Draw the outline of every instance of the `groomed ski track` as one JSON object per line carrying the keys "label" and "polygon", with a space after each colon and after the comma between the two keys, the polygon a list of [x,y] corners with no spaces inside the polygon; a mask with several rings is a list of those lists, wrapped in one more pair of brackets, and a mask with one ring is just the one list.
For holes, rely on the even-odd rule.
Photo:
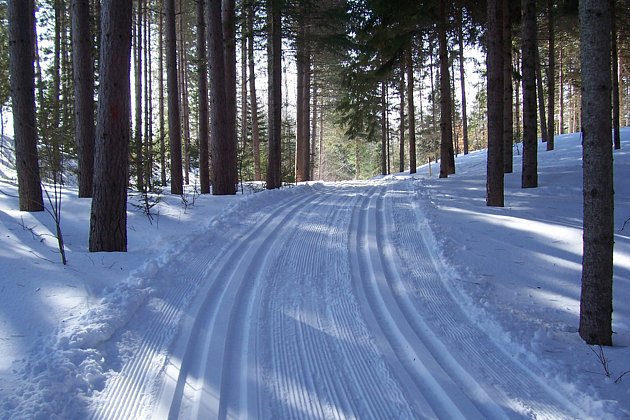
{"label": "groomed ski track", "polygon": [[422,212],[411,180],[389,180],[305,186],[274,194],[274,199],[257,206],[255,197],[245,202],[236,216],[192,239],[174,259],[152,275],[172,281],[172,285],[152,295],[130,323],[138,350],[122,362],[120,372],[113,376],[93,407],[93,418],[220,419],[391,419],[580,418],[583,414],[570,400],[545,382],[543,374],[506,353],[466,315],[438,252],[438,245]]}

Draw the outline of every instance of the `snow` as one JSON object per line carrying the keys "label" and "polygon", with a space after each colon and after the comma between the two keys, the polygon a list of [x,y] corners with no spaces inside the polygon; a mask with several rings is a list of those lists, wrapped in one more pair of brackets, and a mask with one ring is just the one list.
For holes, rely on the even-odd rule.
{"label": "snow", "polygon": [[630,127],[622,130],[622,149],[615,152],[615,210],[614,347],[601,349],[585,345],[578,334],[581,263],[581,148],[578,134],[557,136],[555,152],[539,145],[539,189],[520,189],[520,155],[515,156],[515,173],[506,175],[506,207],[485,207],[485,151],[457,157],[457,174],[444,180],[428,176],[428,168],[422,166],[414,177],[402,173],[368,181],[306,184],[291,188],[227,197],[198,196],[189,187],[186,201],[165,192],[155,198],[152,220],[137,207],[143,199],[132,194],[128,210],[129,251],[125,253],[87,253],[90,199],[78,199],[76,187],[62,189],[62,226],[69,265],[62,266],[50,214],[17,212],[17,191],[10,142],[4,138],[0,158],[0,418],[415,418],[630,418],[630,358],[630,223],[622,229],[630,214]]}

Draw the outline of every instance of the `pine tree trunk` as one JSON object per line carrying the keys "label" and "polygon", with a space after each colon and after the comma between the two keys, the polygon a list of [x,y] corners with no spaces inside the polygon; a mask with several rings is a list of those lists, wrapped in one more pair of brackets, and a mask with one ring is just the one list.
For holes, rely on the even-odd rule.
{"label": "pine tree trunk", "polygon": [[145,96],[145,102],[144,106],[145,112],[145,123],[144,160],[143,164],[145,188],[148,191],[152,190],[153,178],[152,170],[153,166],[153,90],[152,65],[153,61],[151,51],[151,17],[148,5],[143,11],[144,19],[144,61],[144,76],[145,84],[144,88]]}
{"label": "pine tree trunk", "polygon": [[296,45],[296,120],[296,151],[295,170],[296,182],[302,182],[307,180],[305,172],[307,168],[306,159],[307,161],[307,154],[304,125],[304,98],[305,88],[304,90],[305,76],[304,27],[303,22],[298,21],[296,30],[297,34]]}
{"label": "pine tree trunk", "polygon": [[535,71],[536,49],[536,0],[522,0],[522,58],[523,112],[523,148],[522,171],[522,188],[533,188],[538,186],[537,163],[537,140],[536,99],[536,76]]}
{"label": "pine tree trunk", "polygon": [[564,65],[563,58],[564,50],[560,47],[559,58],[559,92],[558,103],[559,107],[558,120],[558,134],[565,134],[564,125]]}
{"label": "pine tree trunk", "polygon": [[78,151],[79,185],[78,197],[92,197],[94,163],[94,138],[95,134],[94,113],[94,76],[92,56],[92,48],[90,24],[90,9],[89,0],[72,0],[72,48],[74,72],[75,126],[75,134]]}
{"label": "pine tree trunk", "polygon": [[268,148],[267,189],[275,189],[281,187],[282,183],[281,174],[281,141],[282,95],[282,65],[281,56],[282,52],[281,11],[281,4],[280,0],[268,0],[268,29],[269,33],[268,48],[268,110],[269,120],[268,127],[269,133]]}
{"label": "pine tree trunk", "polygon": [[235,194],[238,182],[237,143],[237,129],[236,125],[237,111],[236,99],[237,95],[236,68],[236,38],[235,34],[236,28],[235,5],[235,0],[223,0],[222,5],[222,27],[224,47],[226,101],[225,105],[227,113],[226,116],[226,134],[229,138],[229,142],[223,158],[226,163],[224,169],[231,178],[232,187],[227,189],[224,194]]}
{"label": "pine tree trunk", "polygon": [[198,134],[199,149],[200,181],[201,194],[210,194],[209,140],[209,131],[208,78],[207,51],[206,42],[205,0],[198,0],[197,5],[197,51],[198,73],[198,89],[199,93],[198,116],[199,123]]}
{"label": "pine tree trunk", "polygon": [[23,211],[35,212],[44,210],[40,178],[37,145],[37,133],[34,85],[34,73],[33,60],[35,56],[35,11],[34,0],[9,0],[8,5],[8,22],[10,79],[15,142],[16,164],[18,183],[19,209]]}
{"label": "pine tree trunk", "polygon": [[386,127],[387,112],[386,109],[387,105],[386,96],[386,87],[385,82],[381,82],[381,150],[380,157],[381,175],[387,175],[387,150]]}
{"label": "pine tree trunk", "polygon": [[504,120],[503,116],[504,108],[504,76],[503,15],[503,0],[488,0],[487,6],[488,26],[487,85],[488,117],[487,186],[486,202],[488,206],[504,207]]}
{"label": "pine tree trunk", "polygon": [[135,116],[135,139],[134,143],[135,155],[135,164],[137,188],[141,192],[145,191],[143,171],[143,151],[142,128],[142,101],[143,97],[142,90],[142,75],[143,29],[143,21],[142,16],[143,0],[137,0],[137,6],[135,32],[134,42],[135,50]]}
{"label": "pine tree trunk", "polygon": [[613,139],[614,149],[621,149],[620,130],[620,110],[619,87],[619,77],[618,66],[619,62],[618,49],[616,21],[615,0],[610,0],[611,4],[611,32],[612,40],[611,44],[612,54],[612,109]]}
{"label": "pine tree trunk", "polygon": [[610,2],[598,0],[581,0],[579,5],[582,82],[583,144],[583,195],[584,199],[582,279],[579,334],[590,345],[612,345],[612,299],[614,228],[613,161],[611,144],[611,67]]}
{"label": "pine tree trunk", "polygon": [[166,29],[166,50],[167,72],[168,112],[169,140],[170,144],[171,164],[171,193],[175,195],[183,195],[182,160],[181,125],[180,113],[177,62],[177,44],[175,14],[175,0],[164,0],[165,23]]}
{"label": "pine tree trunk", "polygon": [[461,96],[462,130],[464,155],[468,155],[469,151],[468,126],[466,96],[465,81],[464,58],[463,29],[463,8],[460,4],[458,18],[459,16],[458,33],[458,42],[460,51],[459,58],[459,66],[460,80]]}
{"label": "pine tree trunk", "polygon": [[89,252],[114,251],[127,251],[126,213],[128,177],[128,148],[130,137],[130,76],[132,9],[132,2],[125,0],[102,0],[102,43],[100,49],[100,76],[95,154],[94,191],[91,210],[89,242]]}
{"label": "pine tree trunk", "polygon": [[164,60],[164,10],[164,0],[160,0],[160,8],[158,24],[158,47],[159,51],[158,64],[158,69],[159,97],[158,101],[159,111],[159,127],[160,137],[159,141],[160,155],[160,171],[161,183],[164,187],[167,183],[166,170],[165,118],[164,117],[164,70],[163,66]]}
{"label": "pine tree trunk", "polygon": [[547,85],[548,101],[547,111],[548,115],[547,128],[547,150],[553,150],[555,146],[555,42],[554,27],[553,4],[553,0],[547,0],[547,10],[549,35],[548,60],[548,81]]}
{"label": "pine tree trunk", "polygon": [[400,74],[399,90],[400,102],[399,110],[400,114],[399,139],[399,172],[404,172],[405,168],[405,91],[406,87],[405,82],[405,75],[407,64],[406,66],[407,60],[401,63]]}
{"label": "pine tree trunk", "polygon": [[253,26],[254,16],[254,6],[253,1],[249,1],[247,9],[247,25],[248,47],[249,86],[250,94],[250,100],[252,132],[252,149],[254,164],[254,181],[262,181],[260,155],[260,133],[258,121],[258,109],[256,87],[256,83],[254,49],[254,30]]}
{"label": "pine tree trunk", "polygon": [[410,174],[416,173],[417,164],[416,159],[415,113],[414,96],[414,72],[412,54],[412,45],[410,45],[405,51],[405,65],[407,77],[407,99],[409,135],[409,166]]}
{"label": "pine tree trunk", "polygon": [[510,10],[510,0],[503,0],[503,23],[502,27],[503,43],[503,104],[503,137],[504,141],[503,152],[504,156],[503,161],[504,173],[513,173],[514,137],[513,91],[512,78],[513,69],[512,62],[512,22]]}
{"label": "pine tree trunk", "polygon": [[190,138],[189,115],[188,75],[187,67],[188,68],[185,36],[186,36],[184,16],[183,12],[184,8],[183,0],[178,0],[179,7],[177,25],[177,37],[179,46],[178,51],[179,59],[178,78],[180,98],[181,122],[183,146],[183,167],[184,185],[189,185],[190,181]]}
{"label": "pine tree trunk", "polygon": [[310,134],[310,145],[311,149],[309,162],[310,174],[309,178],[312,180],[315,179],[315,162],[317,150],[317,144],[316,137],[317,139],[318,116],[318,103],[319,99],[318,84],[316,83],[320,82],[316,79],[315,69],[313,69],[312,84],[312,102],[313,106],[312,117],[311,122],[312,122]]}
{"label": "pine tree trunk", "polygon": [[536,75],[537,95],[539,116],[541,131],[542,142],[547,142],[548,137],[547,124],[545,109],[545,105],[543,87],[542,73],[540,56],[538,46],[537,46],[535,51],[536,55],[535,65]]}
{"label": "pine tree trunk", "polygon": [[440,100],[441,116],[440,120],[441,146],[440,178],[445,178],[449,175],[455,173],[451,113],[452,111],[450,87],[447,34],[447,21],[448,17],[447,10],[448,6],[446,0],[441,0],[441,14],[439,28],[439,35],[440,75]]}

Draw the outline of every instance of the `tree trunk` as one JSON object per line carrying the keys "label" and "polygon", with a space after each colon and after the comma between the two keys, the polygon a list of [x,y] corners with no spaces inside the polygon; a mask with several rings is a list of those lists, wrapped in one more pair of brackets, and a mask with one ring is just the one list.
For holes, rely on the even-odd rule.
{"label": "tree trunk", "polygon": [[135,152],[135,159],[136,179],[138,191],[145,191],[143,171],[143,151],[142,128],[142,65],[143,23],[142,15],[143,0],[137,0],[137,9],[134,42],[135,40],[135,62],[136,66],[135,71],[135,140],[134,144]]}
{"label": "tree trunk", "polygon": [[132,10],[132,2],[125,0],[102,0],[102,34],[100,52],[100,76],[95,153],[94,191],[91,209],[89,243],[89,252],[114,251],[127,251],[127,241],[126,218],[128,175],[128,148],[130,137],[130,69]]}
{"label": "tree trunk", "polygon": [[90,24],[90,9],[89,0],[73,0],[72,7],[72,46],[74,77],[75,115],[75,134],[78,151],[79,187],[78,197],[92,197],[92,191],[94,163],[94,138],[95,134],[94,113],[94,76],[92,56],[92,48]]}
{"label": "tree trunk", "polygon": [[504,115],[504,76],[503,13],[503,0],[488,0],[487,6],[488,26],[487,80],[488,122],[487,185],[486,202],[488,206],[504,207],[504,201]]}
{"label": "tree trunk", "polygon": [[[410,174],[416,173],[417,164],[416,159],[415,113],[414,96],[414,72],[412,54],[413,43],[405,50],[405,59],[407,78],[407,102],[409,125],[409,166]],[[404,117],[403,119],[403,127],[404,125]]]}
{"label": "tree trunk", "polygon": [[175,195],[183,195],[181,127],[177,64],[177,45],[175,11],[175,0],[164,0],[165,21],[166,29],[167,82],[168,100],[168,120],[171,161],[171,193]]}
{"label": "tree trunk", "polygon": [[268,126],[269,133],[268,148],[267,189],[275,189],[282,186],[281,165],[281,139],[282,105],[282,62],[281,58],[282,50],[281,13],[281,4],[280,0],[268,0],[267,4],[268,10],[268,76],[268,115],[269,119]]}
{"label": "tree trunk", "polygon": [[381,82],[381,144],[380,157],[381,175],[387,175],[387,150],[386,127],[386,121],[387,115],[386,108],[387,104],[386,99],[386,87],[385,82]]}
{"label": "tree trunk", "polygon": [[547,0],[548,32],[549,30],[548,65],[548,81],[547,85],[548,89],[548,105],[547,110],[548,114],[547,129],[547,150],[553,150],[555,146],[555,65],[555,44],[554,27],[553,4],[553,0]]}
{"label": "tree trunk", "polygon": [[564,50],[560,47],[559,58],[559,93],[558,102],[559,106],[558,123],[558,134],[565,134],[564,127],[564,67],[563,58]]}
{"label": "tree trunk", "polygon": [[10,0],[8,4],[8,20],[10,79],[15,142],[16,166],[18,181],[19,207],[21,211],[35,212],[44,210],[40,178],[37,145],[37,127],[36,123],[34,73],[33,61],[35,56],[35,11],[34,0]]}
{"label": "tree trunk", "polygon": [[163,28],[164,24],[164,0],[160,0],[160,8],[158,24],[158,47],[159,51],[158,64],[159,102],[159,127],[160,137],[159,141],[160,153],[160,169],[161,183],[164,187],[167,183],[166,170],[166,156],[165,133],[164,104],[164,70],[163,66],[164,60],[164,32]]}
{"label": "tree trunk", "polygon": [[619,80],[618,63],[619,65],[618,49],[616,21],[615,0],[610,0],[611,4],[611,34],[612,38],[611,42],[612,56],[612,113],[613,135],[613,143],[615,149],[621,149],[620,132],[620,110],[619,87]]}
{"label": "tree trunk", "polygon": [[440,178],[444,178],[451,174],[455,173],[453,143],[452,128],[450,82],[448,55],[447,30],[448,13],[447,11],[448,5],[446,0],[441,0],[441,14],[439,28],[440,80],[440,106],[441,116],[440,120],[441,146]]}
{"label": "tree trunk", "polygon": [[305,30],[303,22],[298,19],[296,31],[297,32],[296,47],[296,70],[297,74],[296,87],[296,162],[296,182],[302,182],[307,180],[306,172],[307,166],[306,162],[308,158],[307,143],[305,139],[304,120],[304,106],[305,102],[304,98],[305,88],[304,90],[305,78],[305,48],[304,46]]}
{"label": "tree trunk", "polygon": [[405,91],[406,87],[405,82],[406,63],[406,59],[401,65],[400,72],[399,92],[400,98],[400,108],[399,145],[399,172],[404,172],[405,168]]}
{"label": "tree trunk", "polygon": [[144,170],[145,189],[148,191],[152,189],[153,179],[152,169],[154,156],[153,151],[153,90],[152,65],[153,61],[151,51],[151,17],[149,7],[144,7],[144,23],[145,27],[144,32],[144,49],[145,53],[144,60],[144,73],[145,85],[144,89],[145,95],[145,123],[144,160],[143,164]]}
{"label": "tree trunk", "polygon": [[310,178],[311,180],[315,179],[315,159],[317,150],[316,146],[317,142],[318,105],[319,97],[318,87],[316,77],[315,69],[313,67],[313,74],[311,83],[312,87],[312,102],[313,106],[311,123],[312,122],[310,134],[310,144],[311,148],[309,168],[310,168]]}
{"label": "tree trunk", "polygon": [[583,183],[584,212],[583,217],[583,250],[579,334],[590,345],[612,345],[612,299],[614,228],[613,161],[611,143],[611,65],[610,2],[598,0],[581,0],[579,5],[581,64],[582,73]]}
{"label": "tree trunk", "polygon": [[522,0],[522,58],[523,112],[523,148],[522,171],[522,188],[533,188],[538,186],[537,163],[537,130],[536,107],[536,76],[535,71],[536,49],[537,44],[536,39],[536,0]]}
{"label": "tree trunk", "polygon": [[187,30],[185,29],[186,23],[184,19],[184,5],[183,0],[178,0],[179,10],[176,12],[179,19],[177,21],[177,38],[179,46],[178,51],[179,59],[178,78],[180,98],[180,103],[181,115],[180,113],[183,145],[183,166],[184,170],[183,175],[184,176],[183,183],[188,186],[190,182],[190,132],[189,115],[190,113],[188,87],[188,64],[186,46],[186,38]]}
{"label": "tree trunk", "polygon": [[247,7],[247,23],[248,53],[249,80],[251,121],[252,127],[252,149],[254,164],[254,181],[261,181],[262,179],[260,156],[260,133],[258,121],[258,110],[256,86],[255,64],[254,51],[254,26],[253,24],[255,15],[254,2],[250,0]]}
{"label": "tree trunk", "polygon": [[469,151],[468,126],[466,102],[465,78],[464,63],[463,24],[463,8],[460,4],[458,16],[459,17],[458,34],[458,42],[460,51],[459,60],[460,84],[462,100],[461,98],[462,127],[463,143],[464,155],[468,155]]}
{"label": "tree trunk", "polygon": [[545,105],[543,87],[542,73],[540,56],[538,46],[537,46],[535,51],[536,57],[535,63],[536,79],[537,91],[538,107],[542,141],[546,143],[548,138],[547,123],[547,119],[545,111]]}
{"label": "tree trunk", "polygon": [[502,27],[503,43],[503,113],[503,137],[504,141],[503,152],[504,156],[503,161],[504,173],[513,173],[514,135],[513,98],[512,75],[513,71],[512,58],[512,23],[509,0],[503,0],[503,23]]}
{"label": "tree trunk", "polygon": [[228,138],[224,157],[222,158],[225,162],[225,167],[223,168],[232,179],[232,188],[227,187],[224,194],[235,194],[238,181],[237,146],[237,133],[236,122],[237,110],[236,99],[237,95],[236,70],[236,38],[235,34],[236,28],[235,5],[235,0],[223,0],[222,5],[222,28],[224,47],[224,56],[225,86],[226,130],[225,134]]}
{"label": "tree trunk", "polygon": [[198,74],[198,90],[199,94],[198,115],[199,124],[198,131],[199,152],[200,178],[200,189],[202,194],[206,194],[210,193],[209,154],[209,116],[208,93],[208,75],[207,58],[206,37],[205,0],[197,0],[197,52]]}

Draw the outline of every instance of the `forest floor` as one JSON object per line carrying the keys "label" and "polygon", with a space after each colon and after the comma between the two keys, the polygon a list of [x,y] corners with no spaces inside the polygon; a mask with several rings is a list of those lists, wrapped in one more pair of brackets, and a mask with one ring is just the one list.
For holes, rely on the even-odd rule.
{"label": "forest floor", "polygon": [[520,189],[520,155],[515,157],[515,173],[506,175],[506,207],[485,207],[485,152],[477,152],[457,158],[457,174],[442,181],[429,176],[426,165],[414,176],[401,174],[365,181],[308,184],[232,197],[160,196],[149,217],[136,207],[144,201],[136,196],[130,200],[128,219],[130,240],[128,253],[91,254],[86,251],[90,200],[76,198],[76,188],[64,189],[61,199],[69,265],[59,263],[50,215],[18,213],[14,177],[7,153],[0,168],[0,418],[341,418],[630,418],[630,366],[630,221],[630,157],[630,129],[624,129],[622,149],[615,152],[616,210],[614,347],[602,349],[585,345],[578,334],[581,257],[581,147],[578,135],[557,136],[555,151],[547,152],[539,144],[539,189]]}

